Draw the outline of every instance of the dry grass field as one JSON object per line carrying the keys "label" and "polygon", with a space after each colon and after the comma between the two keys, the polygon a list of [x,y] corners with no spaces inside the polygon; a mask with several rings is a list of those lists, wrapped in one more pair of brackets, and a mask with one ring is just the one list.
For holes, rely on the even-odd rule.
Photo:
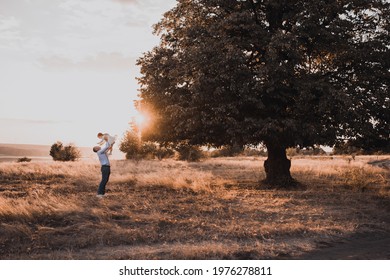
{"label": "dry grass field", "polygon": [[[264,158],[238,158],[210,159],[196,163],[173,161],[114,161],[110,180],[107,186],[107,197],[100,199],[95,196],[100,174],[99,165],[95,162],[57,163],[0,163],[0,259],[7,259],[316,259],[390,259],[390,201],[389,170],[384,157],[356,157],[354,161],[347,157],[308,157],[292,159],[292,175],[303,184],[298,190],[269,188],[260,182],[265,177],[262,168]],[[377,160],[377,164],[367,164]]]}

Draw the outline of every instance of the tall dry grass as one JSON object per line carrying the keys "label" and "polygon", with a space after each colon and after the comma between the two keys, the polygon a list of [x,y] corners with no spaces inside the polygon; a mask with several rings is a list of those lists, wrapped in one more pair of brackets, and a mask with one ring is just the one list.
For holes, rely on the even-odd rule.
{"label": "tall dry grass", "polygon": [[388,170],[369,165],[370,158],[358,157],[354,161],[341,158],[292,158],[292,175],[306,186],[298,191],[266,188],[260,183],[265,176],[262,166],[264,158],[237,158],[211,159],[197,163],[180,162],[171,160],[161,161],[114,161],[106,199],[98,199],[95,195],[99,181],[100,171],[98,164],[92,162],[58,163],[0,163],[0,258],[7,259],[218,259],[298,258],[322,245],[347,237],[372,232],[385,234],[389,232],[390,191]]}

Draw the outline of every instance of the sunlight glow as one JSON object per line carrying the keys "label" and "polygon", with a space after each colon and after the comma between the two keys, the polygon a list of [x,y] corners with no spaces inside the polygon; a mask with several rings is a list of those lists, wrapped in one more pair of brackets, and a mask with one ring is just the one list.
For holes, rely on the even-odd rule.
{"label": "sunlight glow", "polygon": [[141,112],[137,111],[137,115],[135,115],[132,119],[132,121],[136,124],[137,128],[141,131],[150,123],[151,118],[149,114],[145,112]]}

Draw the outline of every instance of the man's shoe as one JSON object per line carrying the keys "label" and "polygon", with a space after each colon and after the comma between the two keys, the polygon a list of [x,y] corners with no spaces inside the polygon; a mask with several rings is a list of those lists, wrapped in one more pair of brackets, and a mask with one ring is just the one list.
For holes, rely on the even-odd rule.
{"label": "man's shoe", "polygon": [[105,197],[104,196],[103,194],[97,194],[96,197],[101,198]]}

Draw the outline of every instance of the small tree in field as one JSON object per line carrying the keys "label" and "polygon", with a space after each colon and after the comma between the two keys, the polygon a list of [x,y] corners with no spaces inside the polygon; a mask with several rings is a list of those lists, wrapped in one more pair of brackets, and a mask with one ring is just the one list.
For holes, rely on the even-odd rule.
{"label": "small tree in field", "polygon": [[50,151],[50,156],[52,156],[53,160],[56,161],[75,161],[81,157],[81,152],[74,145],[70,144],[66,146],[64,146],[62,142],[58,141],[52,145]]}
{"label": "small tree in field", "polygon": [[381,141],[388,141],[390,128],[389,99],[390,63],[389,55],[390,3],[384,0],[303,0],[299,1],[281,0],[178,0],[176,7],[166,13],[161,21],[155,25],[155,31],[161,38],[160,44],[137,61],[141,68],[139,105],[153,113],[153,122],[149,129],[143,131],[143,139],[165,143],[178,143],[185,142],[191,145],[208,145],[218,147],[231,144],[248,145],[265,144],[269,156],[264,163],[267,184],[287,186],[294,182],[290,172],[291,161],[286,157],[286,149],[290,147],[310,147],[316,145],[332,146],[347,139],[367,139],[367,135],[373,135]]}

